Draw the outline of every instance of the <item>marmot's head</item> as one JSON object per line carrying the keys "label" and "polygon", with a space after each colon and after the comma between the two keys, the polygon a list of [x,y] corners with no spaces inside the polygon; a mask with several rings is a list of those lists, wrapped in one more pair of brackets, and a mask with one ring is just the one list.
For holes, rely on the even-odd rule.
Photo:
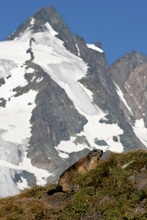
{"label": "marmot's head", "polygon": [[103,151],[101,150],[96,149],[91,151],[90,151],[87,156],[88,156],[88,158],[89,160],[94,162],[95,160],[95,162],[99,160],[101,157],[103,153]]}

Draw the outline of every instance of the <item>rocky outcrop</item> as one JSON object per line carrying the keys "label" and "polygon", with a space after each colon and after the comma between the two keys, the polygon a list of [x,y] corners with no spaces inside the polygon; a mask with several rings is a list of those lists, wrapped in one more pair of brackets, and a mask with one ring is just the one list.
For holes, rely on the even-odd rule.
{"label": "rocky outcrop", "polygon": [[142,54],[141,54],[134,51],[130,53],[119,59],[110,67],[110,71],[112,75],[113,79],[113,80],[119,87],[123,93],[125,99],[127,103],[131,110],[129,111],[122,103],[120,104],[125,116],[126,116],[126,119],[130,118],[132,123],[133,124],[136,119],[141,119],[142,117],[147,128],[147,111],[146,113],[147,104],[147,57]]}

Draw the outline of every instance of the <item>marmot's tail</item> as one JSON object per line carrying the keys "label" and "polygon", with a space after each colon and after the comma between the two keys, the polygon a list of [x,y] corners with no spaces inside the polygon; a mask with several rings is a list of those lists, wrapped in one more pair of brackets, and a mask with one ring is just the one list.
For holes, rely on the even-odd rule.
{"label": "marmot's tail", "polygon": [[62,187],[63,186],[57,186],[56,188],[49,190],[47,194],[50,196],[54,194],[55,193],[59,192],[63,192]]}

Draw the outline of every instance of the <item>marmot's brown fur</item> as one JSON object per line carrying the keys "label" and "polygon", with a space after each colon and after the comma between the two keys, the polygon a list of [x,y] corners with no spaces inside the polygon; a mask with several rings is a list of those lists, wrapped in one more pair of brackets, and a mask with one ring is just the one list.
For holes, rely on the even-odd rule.
{"label": "marmot's brown fur", "polygon": [[93,169],[97,166],[99,160],[103,153],[103,151],[101,150],[92,150],[86,155],[72,165],[61,174],[56,188],[48,191],[48,195],[52,195],[57,192],[69,192],[72,188],[72,182],[77,176],[77,174],[81,173],[85,173]]}

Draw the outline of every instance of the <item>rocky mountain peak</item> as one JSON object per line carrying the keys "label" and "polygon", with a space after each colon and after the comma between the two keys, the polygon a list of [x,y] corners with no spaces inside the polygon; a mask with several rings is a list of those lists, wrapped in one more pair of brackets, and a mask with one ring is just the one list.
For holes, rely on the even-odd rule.
{"label": "rocky mountain peak", "polygon": [[21,25],[18,28],[13,34],[9,36],[7,40],[12,40],[16,39],[21,36],[24,32],[24,31],[29,29],[33,32],[32,33],[44,32],[48,31],[46,25],[47,24],[49,24],[53,29],[53,30],[57,32],[56,34],[56,38],[57,37],[64,42],[64,46],[70,51],[74,54],[77,55],[78,53],[77,49],[75,45],[75,41],[74,36],[71,32],[68,27],[65,23],[60,15],[61,14],[58,14],[54,7],[50,6],[49,6],[45,8],[43,7],[37,11],[34,15],[29,18]]}
{"label": "rocky mountain peak", "polygon": [[[60,16],[52,6],[50,6],[46,8],[41,8],[32,16],[27,19],[24,23],[20,25],[14,33],[8,37],[8,40],[14,40],[15,38],[20,36],[25,30],[29,28],[31,29],[33,33],[42,32],[40,31],[45,31],[46,29],[44,25],[48,22],[52,21],[51,20],[55,22],[55,19],[57,23],[62,19],[61,18]],[[58,20],[57,18],[58,16]],[[56,19],[55,18],[56,16]]]}
{"label": "rocky mountain peak", "polygon": [[135,51],[133,51],[129,53],[118,59],[111,65],[109,70],[112,75],[113,79],[116,84],[118,84],[122,91],[125,91],[124,83],[129,77],[132,71],[137,67],[143,64],[143,63],[147,63],[147,57],[140,53]]}

